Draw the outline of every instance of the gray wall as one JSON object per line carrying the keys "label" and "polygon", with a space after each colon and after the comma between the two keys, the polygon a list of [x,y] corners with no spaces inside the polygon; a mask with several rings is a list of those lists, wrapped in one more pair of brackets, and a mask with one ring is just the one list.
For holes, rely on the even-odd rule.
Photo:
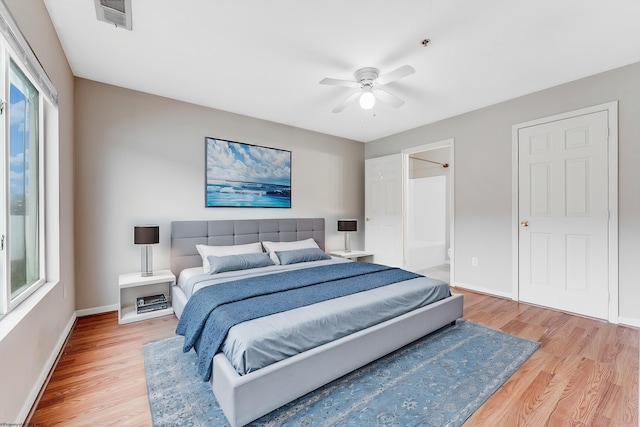
{"label": "gray wall", "polygon": [[59,150],[57,154],[59,174],[59,191],[47,181],[47,197],[55,199],[53,203],[47,205],[50,209],[47,215],[59,216],[60,236],[52,236],[48,230],[49,237],[48,241],[58,247],[52,248],[52,257],[47,259],[48,265],[47,277],[54,282],[43,287],[0,321],[0,422],[13,423],[22,423],[39,391],[75,317],[74,284],[74,224],[73,204],[74,194],[73,171],[73,103],[74,83],[71,71],[54,29],[42,0],[4,0],[11,13],[57,90],[59,97]]}
{"label": "gray wall", "polygon": [[[632,320],[634,324],[640,324],[640,287],[638,283],[640,250],[640,62],[631,65],[538,92],[368,143],[365,148],[366,159],[397,153],[403,149],[455,137],[455,243],[455,279],[458,284],[502,295],[510,295],[512,291],[511,239],[512,125],[556,114],[617,100],[619,111],[619,314],[622,320]],[[479,257],[479,267],[471,267],[470,257]]]}
{"label": "gray wall", "polygon": [[[90,310],[118,303],[118,274],[140,270],[140,248],[133,245],[133,225],[153,223],[160,225],[160,244],[154,247],[154,269],[169,269],[170,221],[182,219],[274,218],[283,217],[324,217],[326,221],[326,246],[327,250],[343,248],[343,236],[337,232],[337,218],[361,218],[363,211],[364,144],[216,110],[77,78],[75,82],[76,186],[76,240],[77,310]],[[204,140],[206,136],[284,149],[292,151],[292,209],[230,208],[204,208]],[[361,247],[361,233],[354,237],[354,247]]]}

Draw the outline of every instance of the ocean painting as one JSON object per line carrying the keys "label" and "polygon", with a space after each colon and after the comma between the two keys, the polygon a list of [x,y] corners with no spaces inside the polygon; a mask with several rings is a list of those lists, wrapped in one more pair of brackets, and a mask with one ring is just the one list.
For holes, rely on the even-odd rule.
{"label": "ocean painting", "polygon": [[291,208],[291,152],[289,151],[206,137],[205,141],[206,149],[206,207],[258,207]]}

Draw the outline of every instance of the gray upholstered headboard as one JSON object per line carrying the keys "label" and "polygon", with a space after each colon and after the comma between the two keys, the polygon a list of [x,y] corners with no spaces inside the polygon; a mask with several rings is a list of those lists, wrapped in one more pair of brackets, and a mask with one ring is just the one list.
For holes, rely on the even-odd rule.
{"label": "gray upholstered headboard", "polygon": [[202,265],[202,260],[196,248],[196,244],[203,244],[213,246],[243,244],[266,241],[276,241],[281,242],[302,240],[313,237],[321,249],[325,250],[325,223],[324,218],[290,218],[288,219],[229,220],[176,221],[172,221],[171,234],[171,270],[177,277],[183,269]]}

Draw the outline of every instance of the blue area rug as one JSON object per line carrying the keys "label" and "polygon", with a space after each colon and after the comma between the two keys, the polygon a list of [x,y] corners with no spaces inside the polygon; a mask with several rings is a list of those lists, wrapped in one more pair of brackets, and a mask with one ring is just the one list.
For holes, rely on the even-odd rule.
{"label": "blue area rug", "polygon": [[[334,426],[459,426],[506,381],[509,377],[538,347],[537,343],[467,321],[459,321],[456,325],[443,328],[399,350],[318,389],[249,424],[251,426]],[[227,422],[207,382],[203,382],[197,373],[197,356],[193,351],[182,353],[183,337],[179,336],[148,344],[143,347],[149,401],[154,426],[228,426]]]}

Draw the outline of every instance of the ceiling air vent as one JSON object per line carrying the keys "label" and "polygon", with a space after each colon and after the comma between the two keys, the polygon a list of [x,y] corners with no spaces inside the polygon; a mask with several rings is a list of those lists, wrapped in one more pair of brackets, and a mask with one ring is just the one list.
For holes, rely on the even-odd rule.
{"label": "ceiling air vent", "polygon": [[96,15],[98,20],[114,25],[121,28],[132,29],[131,10],[131,0],[95,0]]}

